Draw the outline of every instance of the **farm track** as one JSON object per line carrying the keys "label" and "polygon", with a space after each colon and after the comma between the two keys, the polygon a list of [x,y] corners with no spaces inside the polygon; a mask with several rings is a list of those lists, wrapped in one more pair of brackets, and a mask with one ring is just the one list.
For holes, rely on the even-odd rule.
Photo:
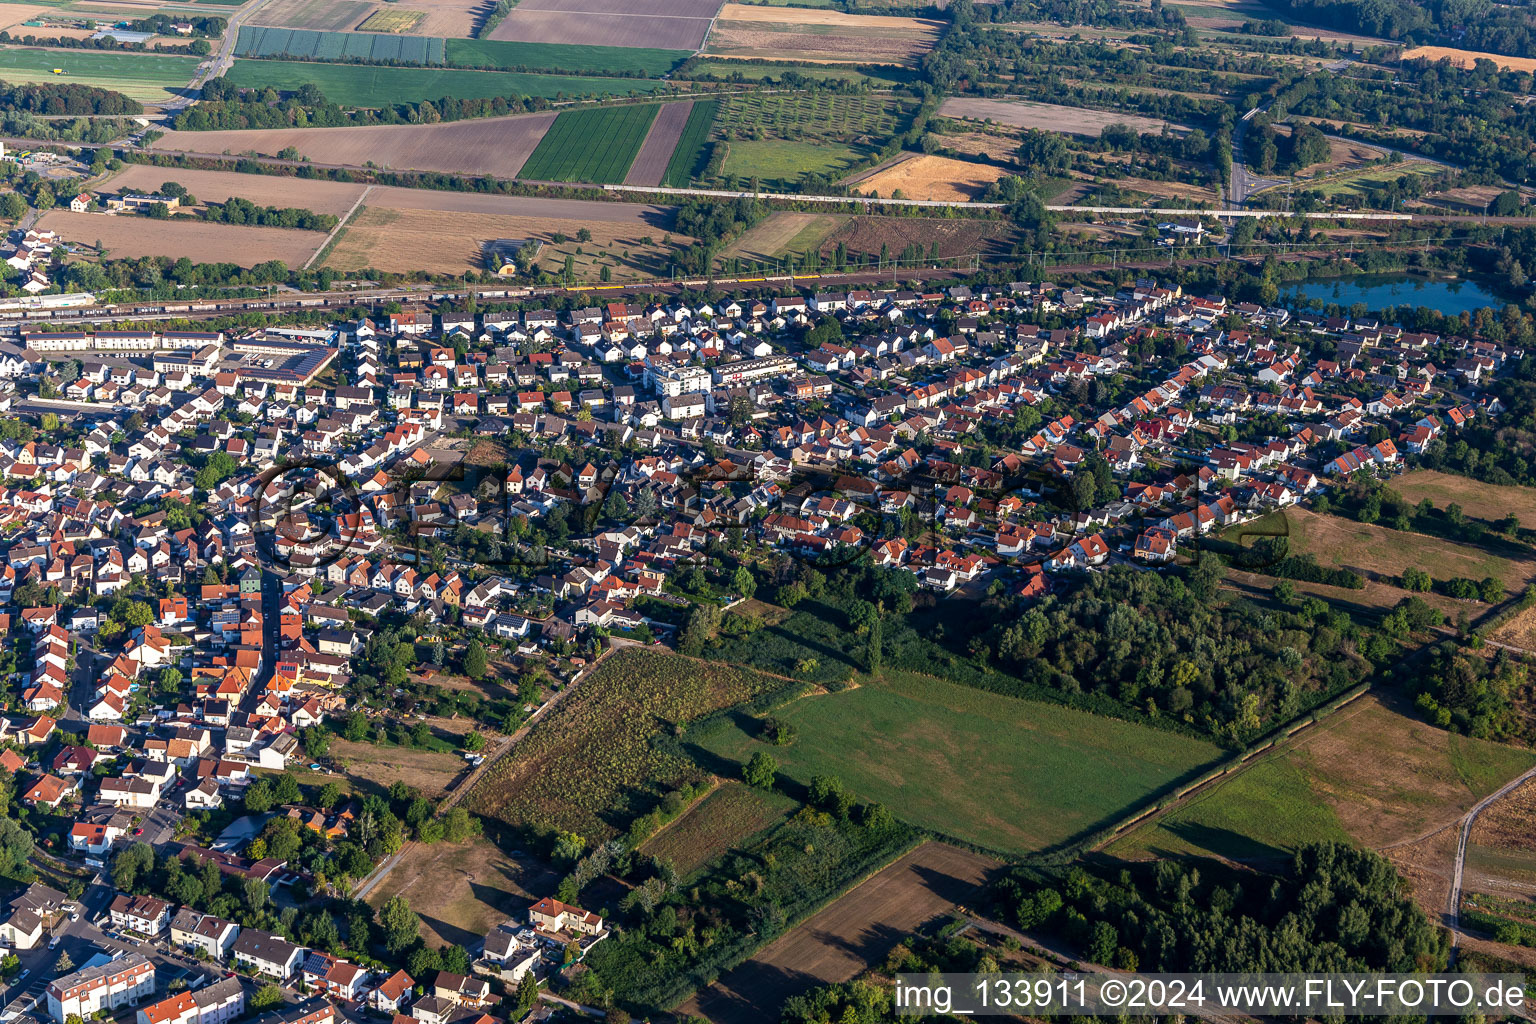
{"label": "farm track", "polygon": [[1477,803],[1463,819],[1458,838],[1447,908],[1448,920],[1451,933],[1451,950],[1449,966],[1454,966],[1458,954],[1462,932],[1460,925],[1460,915],[1466,854],[1472,829],[1479,814],[1496,801],[1536,776],[1536,768],[1532,768],[1519,776]]}

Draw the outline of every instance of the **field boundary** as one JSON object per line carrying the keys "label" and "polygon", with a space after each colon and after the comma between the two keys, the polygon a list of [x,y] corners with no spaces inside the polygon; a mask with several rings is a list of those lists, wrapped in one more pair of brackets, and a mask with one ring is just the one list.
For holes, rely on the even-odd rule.
{"label": "field boundary", "polygon": [[345,228],[363,208],[363,203],[368,195],[377,186],[369,184],[354,202],[352,206],[337,222],[321,247],[317,249],[305,263],[301,269],[306,270],[318,262],[323,263]]}

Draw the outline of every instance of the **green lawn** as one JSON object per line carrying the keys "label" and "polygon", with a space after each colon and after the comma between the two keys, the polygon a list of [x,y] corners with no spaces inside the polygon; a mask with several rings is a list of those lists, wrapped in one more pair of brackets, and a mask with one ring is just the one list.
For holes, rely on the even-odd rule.
{"label": "green lawn", "polygon": [[664,83],[654,80],[599,78],[437,68],[420,68],[333,64],[291,61],[238,59],[227,76],[235,86],[295,90],[309,81],[319,86],[327,98],[343,106],[368,107],[386,104],[450,98],[460,99],[515,95],[554,98],[558,96],[591,97],[653,91]]}
{"label": "green lawn", "polygon": [[869,155],[871,148],[866,146],[829,142],[814,143],[794,142],[773,139],[736,141],[729,143],[729,152],[724,163],[723,173],[744,178],[755,177],[764,183],[791,184],[798,182],[805,173],[828,175],[840,174]]}
{"label": "green lawn", "polygon": [[[190,57],[32,48],[0,47],[0,80],[16,84],[59,82],[100,87],[117,91],[142,102],[153,103],[164,102],[172,97],[192,79],[199,60]],[[54,68],[62,69],[63,74],[52,74]]]}
{"label": "green lawn", "polygon": [[560,114],[522,168],[519,177],[544,181],[574,181],[600,183],[619,183],[623,181],[660,108],[658,103],[570,110]]}
{"label": "green lawn", "polygon": [[1022,701],[918,675],[888,672],[882,681],[831,694],[804,697],[773,713],[792,724],[799,735],[789,747],[772,746],[750,735],[755,721],[742,717],[692,738],[710,769],[730,773],[759,750],[767,750],[791,779],[804,784],[819,772],[838,776],[860,799],[879,801],[910,823],[1005,853],[1030,854],[1077,838],[1107,824],[1221,756],[1215,744],[1048,704]]}
{"label": "green lawn", "polygon": [[595,72],[621,73],[638,77],[658,77],[670,72],[693,52],[682,50],[540,43],[478,39],[447,39],[447,63],[459,67],[532,70],[583,74]]}

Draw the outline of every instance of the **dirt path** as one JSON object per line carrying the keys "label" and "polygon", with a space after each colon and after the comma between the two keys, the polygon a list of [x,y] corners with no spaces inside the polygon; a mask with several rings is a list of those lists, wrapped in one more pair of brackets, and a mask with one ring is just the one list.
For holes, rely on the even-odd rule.
{"label": "dirt path", "polygon": [[1459,834],[1448,901],[1447,911],[1451,937],[1450,966],[1454,966],[1461,938],[1459,923],[1459,908],[1461,900],[1466,852],[1472,828],[1479,814],[1497,800],[1536,776],[1536,768],[1532,768],[1519,776],[1477,803],[1465,817]]}
{"label": "dirt path", "polygon": [[624,180],[624,184],[656,186],[661,184],[675,149],[687,124],[693,104],[693,100],[664,104],[650,126],[647,135]]}

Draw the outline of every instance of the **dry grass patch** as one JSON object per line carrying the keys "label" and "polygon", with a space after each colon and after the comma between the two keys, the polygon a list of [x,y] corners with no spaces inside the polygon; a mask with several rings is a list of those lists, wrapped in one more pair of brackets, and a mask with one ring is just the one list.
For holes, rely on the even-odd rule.
{"label": "dry grass patch", "polygon": [[376,909],[396,894],[402,895],[422,918],[422,935],[429,947],[458,943],[470,948],[492,928],[509,919],[523,919],[526,904],[552,892],[559,875],[523,853],[505,851],[487,836],[459,844],[411,845],[387,878],[369,894],[369,901]]}
{"label": "dry grass patch", "polygon": [[[610,266],[613,281],[637,280],[660,273],[665,268],[667,247],[660,243],[666,231],[631,221],[598,221],[375,205],[371,200],[343,231],[327,259],[327,266],[342,270],[372,269],[405,274],[416,270],[447,274],[483,269],[484,244],[495,239],[539,240],[545,244],[539,260],[546,269],[560,271],[568,254],[573,258],[578,279],[597,280],[602,264]],[[592,232],[592,241],[576,243],[576,233],[583,228]],[[557,234],[566,236],[565,242],[554,242]],[[641,244],[649,236],[651,244]]]}
{"label": "dry grass patch", "polygon": [[376,10],[357,26],[357,31],[404,34],[414,29],[426,16],[426,12],[399,8],[382,8]]}
{"label": "dry grass patch", "polygon": [[1008,173],[1001,168],[933,155],[919,155],[902,160],[854,183],[858,191],[892,198],[898,190],[904,198],[942,201],[965,202],[977,199],[987,187]]}
{"label": "dry grass patch", "polygon": [[[445,795],[449,786],[467,767],[467,762],[456,753],[344,740],[333,736],[329,753],[335,761],[347,766],[343,774],[365,784],[359,787],[366,792],[387,790],[395,781],[403,780],[430,800],[438,799]],[[452,720],[434,718],[428,720],[435,734],[459,737],[475,724],[466,719]]]}
{"label": "dry grass patch", "polygon": [[745,257],[753,259],[770,259],[789,252],[801,254],[819,246],[824,239],[848,220],[845,216],[823,214],[776,211],[737,238],[722,254],[726,257]]}
{"label": "dry grass patch", "polygon": [[1426,497],[1440,510],[1453,503],[1458,504],[1468,516],[1491,523],[1513,513],[1526,527],[1536,527],[1536,488],[1489,484],[1468,477],[1421,469],[1407,473],[1392,480],[1390,486],[1414,505]]}

